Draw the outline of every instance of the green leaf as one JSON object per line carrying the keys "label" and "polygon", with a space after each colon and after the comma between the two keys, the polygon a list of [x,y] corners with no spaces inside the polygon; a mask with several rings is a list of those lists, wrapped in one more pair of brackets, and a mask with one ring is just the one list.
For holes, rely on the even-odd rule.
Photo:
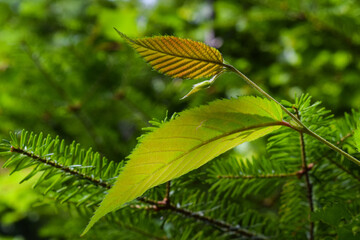
{"label": "green leaf", "polygon": [[93,152],[91,148],[87,150],[80,148],[80,144],[74,142],[70,145],[66,145],[64,140],[62,140],[58,137],[52,138],[48,135],[46,138],[42,133],[38,134],[24,131],[15,134],[10,132],[11,141],[0,145],[0,151],[9,152],[12,156],[5,162],[3,166],[12,169],[11,173],[17,172],[23,169],[31,167],[30,171],[19,183],[23,183],[37,176],[35,181],[32,186],[44,194],[48,194],[54,199],[61,203],[68,202],[76,204],[79,211],[92,204],[97,204],[102,200],[105,193],[104,188],[114,182],[119,170],[123,163],[115,163],[109,161],[98,153]]}
{"label": "green leaf", "polygon": [[276,104],[265,99],[253,97],[242,97],[238,99],[215,101],[208,105],[182,112],[178,117],[164,124],[159,128],[141,138],[139,144],[130,156],[128,162],[116,182],[95,213],[82,235],[86,233],[102,216],[122,206],[126,203],[140,196],[148,189],[183,175],[203,165],[214,158],[240,144],[257,139],[278,129],[282,124],[282,111]]}

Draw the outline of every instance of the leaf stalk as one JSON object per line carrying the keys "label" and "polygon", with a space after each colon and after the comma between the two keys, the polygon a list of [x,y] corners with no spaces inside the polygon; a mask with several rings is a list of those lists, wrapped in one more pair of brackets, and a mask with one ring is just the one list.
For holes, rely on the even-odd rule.
{"label": "leaf stalk", "polygon": [[224,63],[224,67],[240,76],[245,82],[258,91],[269,100],[273,101],[278,104],[285,113],[289,115],[292,119],[298,126],[294,126],[290,127],[298,131],[306,134],[314,138],[328,146],[328,147],[342,155],[359,166],[360,166],[360,160],[357,159],[341,149],[328,141],[314,132],[312,131],[307,127],[292,113],[284,106],[270,95],[266,92],[259,86],[237,69],[231,65],[225,64]]}

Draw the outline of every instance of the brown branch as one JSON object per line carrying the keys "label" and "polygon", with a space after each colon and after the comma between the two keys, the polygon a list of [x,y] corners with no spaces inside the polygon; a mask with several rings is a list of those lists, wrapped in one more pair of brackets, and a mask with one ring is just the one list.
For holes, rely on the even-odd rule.
{"label": "brown branch", "polygon": [[215,219],[205,216],[199,213],[193,212],[189,210],[182,208],[180,208],[172,204],[167,204],[162,201],[156,201],[141,197],[136,200],[146,203],[151,205],[146,209],[151,209],[155,211],[168,210],[182,215],[191,218],[207,223],[213,226],[217,227],[223,231],[230,232],[255,239],[268,239],[267,237],[260,235],[257,234],[237,226],[234,226],[228,223]]}
{"label": "brown branch", "polygon": [[[267,239],[267,237],[257,234],[237,226],[234,226],[228,223],[208,217],[198,213],[196,213],[186,209],[178,207],[170,203],[170,180],[167,184],[166,194],[163,201],[157,201],[149,199],[142,197],[137,198],[137,200],[150,205],[145,207],[145,209],[150,209],[156,211],[161,211],[166,210],[177,213],[190,218],[207,223],[211,225],[219,228],[224,231],[227,231],[254,239]],[[97,186],[102,187],[106,189],[111,189],[112,185],[108,183],[94,178],[81,173],[75,170],[57,163],[56,161],[51,161],[19,148],[12,147],[11,148],[11,152],[18,153],[45,164],[56,168],[66,173],[76,176],[80,178],[88,181]],[[139,208],[143,208],[140,206],[136,205],[132,207]]]}
{"label": "brown branch", "polygon": [[166,184],[166,191],[165,195],[164,200],[163,200],[166,205],[169,205],[170,203],[170,195],[171,181],[168,181]]}
{"label": "brown branch", "polygon": [[[314,223],[311,219],[311,214],[314,210],[313,200],[312,185],[309,176],[309,171],[307,163],[306,152],[305,145],[304,136],[302,132],[299,132],[300,143],[301,151],[302,168],[305,176],[305,180],[307,189],[307,196],[309,204],[310,210],[309,216],[308,216],[310,224],[310,240],[314,240]],[[300,115],[298,109],[294,107],[295,109],[297,118],[300,120]]]}

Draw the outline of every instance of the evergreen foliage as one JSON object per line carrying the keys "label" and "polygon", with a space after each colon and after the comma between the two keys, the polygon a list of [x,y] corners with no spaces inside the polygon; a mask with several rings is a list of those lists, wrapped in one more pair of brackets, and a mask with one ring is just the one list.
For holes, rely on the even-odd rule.
{"label": "evergreen foliage", "polygon": [[109,188],[116,178],[122,165],[113,161],[109,161],[98,153],[94,153],[91,148],[86,151],[80,148],[80,144],[74,142],[70,145],[66,145],[64,140],[60,140],[57,136],[54,140],[50,136],[44,137],[42,133],[38,135],[31,132],[23,131],[17,134],[10,133],[11,141],[1,145],[3,150],[2,154],[11,154],[11,158],[2,166],[14,169],[10,174],[23,169],[28,168],[32,169],[30,173],[19,182],[21,183],[28,180],[40,172],[33,187],[53,199],[62,203],[69,201],[76,202],[76,207],[83,206],[90,207],[99,203],[105,194],[105,190]]}
{"label": "evergreen foliage", "polygon": [[[251,1],[220,0],[198,1],[165,0],[147,1],[103,0],[90,2],[61,0],[56,1],[42,0],[33,1],[5,0],[0,5],[0,138],[0,173],[0,239],[78,239],[89,220],[130,161],[126,157],[152,134],[174,122],[182,113],[217,100],[222,103],[256,93],[239,79],[237,69],[241,70],[276,99],[283,99],[283,126],[258,140],[238,146],[193,171],[154,187],[102,218],[82,239],[334,239],[344,240],[360,239],[360,167],[339,151],[334,151],[319,141],[297,122],[297,117],[308,129],[355,158],[360,159],[360,90],[359,86],[360,20],[358,16],[360,3],[356,1],[267,0]],[[187,53],[189,58],[212,61],[204,52],[210,49],[218,58],[211,64],[196,63],[205,67],[199,72],[191,60],[176,56],[176,61],[163,55],[162,36],[180,36],[178,44],[202,45],[203,53]],[[139,56],[121,40],[113,27],[127,34],[128,43],[139,43],[151,53],[147,60],[156,70],[159,63],[151,58],[160,53],[160,59],[179,64],[189,61],[182,69],[160,65],[159,71],[183,78],[214,77],[201,82],[183,79],[170,79],[150,70]],[[180,112],[169,119],[165,115]],[[185,101],[178,100],[187,93]],[[159,36],[150,39],[143,36]],[[166,37],[170,41],[178,38]]]}
{"label": "evergreen foliage", "polygon": [[[164,236],[179,239],[191,236],[195,239],[228,239],[237,236],[257,236],[254,238],[290,239],[305,239],[309,230],[309,204],[304,177],[305,172],[301,164],[299,134],[288,128],[280,128],[269,138],[267,155],[249,159],[243,158],[233,152],[221,157],[205,166],[167,184],[148,191],[145,196],[131,202],[125,207],[108,217],[108,221],[113,222],[121,221],[121,226],[134,231],[132,234],[146,236],[154,225],[138,224],[141,220],[153,222],[159,231],[157,236]],[[29,167],[33,169],[22,181],[26,181],[40,173],[34,187],[50,198],[61,203],[93,209],[94,205],[99,203],[104,196],[105,191],[113,184],[123,165],[112,162],[89,150],[80,149],[78,144],[65,145],[64,140],[50,138],[23,131],[18,134],[11,134],[11,141],[1,144],[2,154],[11,156],[4,166],[12,168],[14,172]],[[320,238],[335,236],[352,236],[355,240],[360,213],[360,203],[356,200],[360,194],[359,184],[360,178],[357,167],[345,165],[350,161],[345,161],[334,152],[319,144],[310,137],[306,137],[305,141],[309,172],[313,185],[313,199],[316,211],[310,217],[316,224],[316,236]],[[298,98],[289,108],[297,111],[310,128],[322,133],[342,145],[355,141],[351,131],[343,138],[339,131],[329,131],[339,124],[325,108],[318,102],[311,104],[309,95]],[[358,112],[347,115],[341,124],[344,129],[351,129],[354,123],[350,119],[358,117]],[[349,144],[347,150],[357,151],[355,144]],[[154,126],[161,127],[162,123],[158,121],[153,121]],[[340,219],[344,219],[344,224],[339,226]]]}

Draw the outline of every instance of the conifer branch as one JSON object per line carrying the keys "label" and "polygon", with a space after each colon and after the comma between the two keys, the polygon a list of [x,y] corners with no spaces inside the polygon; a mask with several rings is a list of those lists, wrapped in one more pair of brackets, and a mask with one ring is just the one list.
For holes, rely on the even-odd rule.
{"label": "conifer branch", "polygon": [[[234,226],[228,223],[208,217],[198,213],[182,208],[170,203],[170,180],[166,185],[166,193],[164,199],[161,201],[157,201],[149,199],[142,197],[137,198],[138,201],[151,205],[144,208],[147,209],[152,209],[156,211],[161,211],[166,210],[180,214],[184,216],[198,220],[207,223],[220,229],[224,231],[233,233],[252,238],[253,239],[267,239],[267,237],[260,235],[239,227],[238,226]],[[100,180],[79,172],[69,167],[61,165],[54,160],[49,160],[22,149],[18,148],[12,146],[10,150],[11,152],[20,154],[42,163],[53,167],[62,171],[66,173],[88,181],[94,185],[104,188],[108,190],[113,186],[110,183]]]}
{"label": "conifer branch", "polygon": [[[257,175],[218,175],[217,178],[220,179],[261,179],[280,178],[287,178],[296,177],[300,179],[305,173],[305,171],[302,167],[300,170],[294,172],[288,173],[271,174]],[[307,165],[306,170],[307,171],[308,171],[312,169],[314,165],[311,163]]]}
{"label": "conifer branch", "polygon": [[[305,180],[307,189],[307,196],[309,204],[310,210],[309,217],[310,227],[309,232],[310,230],[310,240],[314,240],[314,223],[311,219],[311,213],[314,211],[313,200],[312,185],[309,176],[309,170],[307,166],[306,150],[305,145],[304,136],[302,132],[299,132],[300,143],[301,153],[302,168],[305,176]],[[296,113],[296,117],[300,120],[300,116],[299,112],[297,108],[295,108]]]}
{"label": "conifer branch", "polygon": [[[329,151],[322,157],[328,159],[329,161],[345,172],[351,176],[358,181],[360,181],[360,176],[358,176],[354,174],[346,168],[341,164],[340,164],[329,157],[328,156],[330,155],[331,151]],[[354,132],[353,129],[352,131],[348,133],[340,139],[337,143],[338,146],[341,147],[347,139],[353,136]]]}
{"label": "conifer branch", "polygon": [[243,175],[245,176],[237,175],[218,175],[217,178],[220,179],[260,179],[279,178],[284,178],[300,176],[298,175],[301,174],[300,171],[295,171],[297,172],[287,173],[278,174],[254,175]]}
{"label": "conifer branch", "polygon": [[147,209],[152,209],[156,211],[164,210],[168,210],[185,216],[191,218],[207,223],[213,226],[217,227],[223,231],[229,232],[252,238],[253,239],[268,239],[267,237],[254,233],[248,230],[242,228],[238,226],[234,226],[228,223],[215,219],[205,216],[199,213],[193,212],[189,210],[182,208],[176,206],[172,204],[167,204],[163,202],[165,201],[156,201],[141,197],[141,198],[136,199],[142,202],[150,204],[151,207]]}
{"label": "conifer branch", "polygon": [[111,187],[109,183],[96,179],[92,177],[79,172],[69,167],[61,165],[55,161],[49,160],[45,158],[43,158],[32,153],[19,148],[16,148],[12,146],[11,148],[11,152],[19,153],[20,154],[28,157],[36,161],[40,162],[58,169],[64,172],[75,176],[79,178],[79,179],[83,179],[89,181],[95,185],[98,186],[108,189],[112,188]]}
{"label": "conifer branch", "polygon": [[185,209],[179,208],[173,205],[170,205],[168,209],[175,212],[183,215],[189,217],[202,221],[214,226],[218,227],[224,231],[230,232],[255,239],[268,239],[267,237],[260,235],[254,233],[245,229],[241,228],[238,226],[234,226],[222,221],[211,218]]}
{"label": "conifer branch", "polygon": [[267,237],[260,235],[254,233],[238,226],[232,226],[231,224],[218,220],[214,219],[192,211],[182,208],[178,207],[170,202],[170,196],[169,198],[170,191],[170,187],[171,183],[169,180],[166,184],[166,193],[164,199],[161,201],[155,201],[147,198],[141,197],[136,199],[138,200],[151,205],[145,208],[150,209],[157,211],[164,210],[168,210],[185,216],[191,218],[204,222],[219,228],[224,231],[242,235],[243,236],[250,237],[253,239],[267,239]]}
{"label": "conifer branch", "polygon": [[332,163],[345,172],[351,176],[355,179],[360,182],[360,176],[357,176],[347,169],[342,165],[330,158],[326,156],[324,157],[329,160]]}
{"label": "conifer branch", "polygon": [[[329,150],[320,158],[322,159],[324,158],[328,160],[346,173],[353,177],[356,180],[360,182],[360,176],[358,176],[354,174],[346,168],[341,164],[335,161],[331,158],[328,156],[333,152]],[[339,140],[336,143],[338,147],[341,147],[347,139],[353,136],[354,132],[353,130],[345,135]],[[320,160],[320,159],[316,161],[316,162]]]}

